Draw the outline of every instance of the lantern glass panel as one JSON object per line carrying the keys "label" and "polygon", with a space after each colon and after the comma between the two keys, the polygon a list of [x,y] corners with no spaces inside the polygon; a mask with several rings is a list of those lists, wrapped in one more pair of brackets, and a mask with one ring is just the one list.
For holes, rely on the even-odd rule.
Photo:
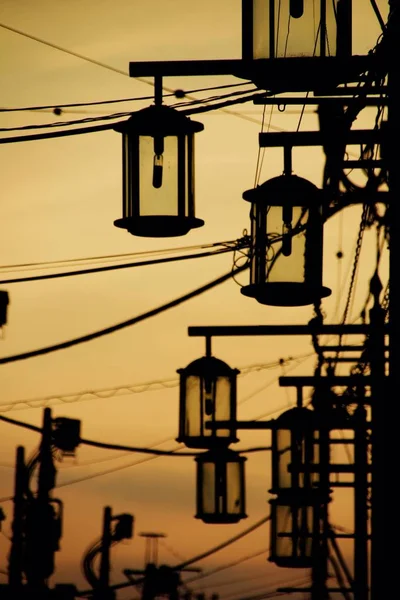
{"label": "lantern glass panel", "polygon": [[184,386],[184,416],[183,431],[180,432],[180,436],[189,447],[208,447],[209,442],[216,441],[227,442],[236,440],[233,429],[223,429],[213,430],[206,427],[207,423],[218,421],[235,421],[235,408],[234,404],[235,392],[233,388],[235,382],[234,378],[223,375],[207,378],[196,374],[186,376]]}
{"label": "lantern glass panel", "polygon": [[[303,283],[305,280],[305,256],[306,236],[304,230],[290,237],[290,255],[284,255],[282,251],[282,241],[275,242],[272,247],[273,251],[267,266],[268,273],[267,278],[270,283],[279,282],[284,282]],[[283,229],[283,207],[273,206],[268,207],[267,224],[267,235],[272,236],[272,240],[278,235],[282,235]],[[292,211],[292,230],[301,225],[307,225],[308,210],[302,207],[297,206],[293,206]]]}
{"label": "lantern glass panel", "polygon": [[[253,59],[297,57],[332,56],[336,55],[336,42],[337,32],[336,17],[338,0],[320,0],[316,2],[312,0],[305,0],[295,3],[288,0],[253,0]],[[320,39],[321,25],[321,7],[325,3],[326,21],[326,33],[323,54],[321,54],[321,43]],[[290,6],[295,4],[299,6],[303,5],[302,15],[295,19],[290,13]],[[275,17],[271,28],[271,16],[274,12]]]}
{"label": "lantern glass panel", "polygon": [[213,514],[221,512],[219,507],[215,505],[217,500],[215,487],[216,477],[215,471],[217,466],[211,462],[204,462],[200,467],[202,474],[202,487],[201,491],[202,501],[202,511],[206,514]]}
{"label": "lantern glass panel", "polygon": [[278,429],[276,433],[278,460],[278,472],[277,491],[302,488],[310,488],[318,484],[319,478],[319,473],[307,470],[308,467],[312,468],[317,466],[319,456],[318,445],[316,437],[316,432],[310,428],[305,430],[297,429]]}
{"label": "lantern glass panel", "polygon": [[140,216],[168,215],[173,216],[178,216],[178,138],[173,136],[161,138],[163,147],[162,152],[157,156],[156,139],[149,136],[139,136],[139,197],[140,201],[139,210]]}
{"label": "lantern glass panel", "polygon": [[227,463],[226,470],[227,468],[227,512],[232,515],[243,513],[243,500],[242,477],[242,463],[237,462],[233,463]]}

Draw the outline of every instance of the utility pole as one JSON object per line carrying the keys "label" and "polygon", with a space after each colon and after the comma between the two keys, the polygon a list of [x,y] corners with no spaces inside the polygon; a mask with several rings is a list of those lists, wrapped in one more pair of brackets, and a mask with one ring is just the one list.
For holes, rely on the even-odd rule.
{"label": "utility pole", "polygon": [[14,495],[14,511],[12,525],[12,531],[11,548],[9,556],[8,577],[8,583],[10,596],[16,598],[21,597],[22,593],[23,581],[22,577],[23,573],[24,533],[25,499],[25,495],[27,483],[27,476],[25,462],[25,447],[19,446],[16,452],[16,465]]}
{"label": "utility pole", "polygon": [[[46,408],[43,415],[42,436],[39,451],[39,462],[38,487],[36,497],[29,490],[29,497],[27,502],[25,535],[26,543],[26,559],[24,568],[27,580],[27,585],[29,594],[40,599],[45,598],[49,595],[47,581],[54,571],[54,552],[59,549],[59,540],[61,536],[61,502],[51,498],[51,492],[55,485],[56,470],[54,466],[52,450],[52,427],[51,408]],[[54,507],[54,504],[58,505],[58,515]]]}
{"label": "utility pole", "polygon": [[101,552],[99,578],[99,589],[95,591],[94,596],[95,600],[112,600],[116,597],[114,591],[110,589],[110,552],[112,541],[112,534],[111,530],[112,518],[112,508],[108,506],[104,508],[102,537],[101,542]]}

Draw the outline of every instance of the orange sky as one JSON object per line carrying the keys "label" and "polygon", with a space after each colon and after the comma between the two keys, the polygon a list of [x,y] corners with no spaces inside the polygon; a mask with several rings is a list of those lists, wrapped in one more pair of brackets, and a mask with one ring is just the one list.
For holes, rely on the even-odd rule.
{"label": "orange sky", "polygon": [[[121,215],[121,135],[113,131],[49,140],[0,145],[2,204],[1,265],[7,265],[145,251],[237,239],[249,228],[248,207],[241,194],[254,185],[262,109],[249,103],[226,112],[218,111],[195,116],[206,128],[196,136],[196,214],[207,223],[181,239],[138,239],[112,225]],[[2,396],[0,410],[17,401],[177,377],[176,371],[204,353],[204,340],[187,337],[188,325],[307,323],[312,316],[312,307],[289,309],[262,306],[240,294],[239,284],[231,281],[170,311],[109,336],[45,356],[1,366]],[[153,60],[231,58],[240,57],[240,0],[152,2],[49,0],[0,0],[0,22],[126,72],[130,61]],[[132,512],[136,519],[136,531],[161,531],[168,535],[166,543],[184,558],[193,556],[234,535],[269,512],[270,458],[268,453],[250,454],[247,461],[247,519],[236,525],[210,526],[195,520],[195,465],[191,458],[161,458],[56,490],[55,495],[65,502],[65,527],[53,582],[73,581],[86,589],[79,563],[87,546],[100,534],[103,506],[112,505],[114,513]],[[231,254],[217,257],[47,281],[2,285],[10,294],[8,322],[0,348],[3,357],[57,343],[112,325],[165,303],[227,272],[232,266]],[[1,107],[53,105],[152,95],[152,87],[0,28]],[[106,442],[146,446],[170,437],[162,448],[174,448],[178,422],[178,387],[116,397],[54,404],[53,415],[82,419],[82,436]],[[338,322],[345,303],[360,213],[356,206],[334,217],[325,227],[324,282],[334,293],[322,303],[327,322]],[[239,419],[253,419],[269,411],[284,409],[295,400],[294,390],[279,389],[275,379],[290,367],[290,374],[312,374],[315,357],[282,368],[257,371],[239,378],[239,400],[265,386],[238,409]],[[213,344],[213,354],[238,368],[305,354],[310,348],[309,340],[297,338],[218,338]],[[3,422],[0,441],[1,497],[12,494],[15,447],[23,443],[29,456],[38,442],[38,436]],[[264,572],[266,577],[242,586],[239,592],[298,576],[267,563],[266,554],[197,584],[211,593],[216,583]],[[144,458],[134,454],[85,467],[85,461],[110,459],[119,453],[80,447],[75,461],[60,465],[58,480],[60,484]],[[56,118],[51,112],[1,113],[1,128],[47,123],[145,107],[149,102],[81,108]],[[267,524],[240,542],[198,564],[206,571],[269,546]],[[357,318],[365,300],[375,261],[375,231],[366,231],[350,320]],[[356,28],[355,52],[363,52],[373,46],[380,32],[369,1],[358,0],[353,13],[361,26]],[[143,566],[144,542],[139,536],[113,551],[113,582],[123,581],[122,568]],[[323,159],[321,150],[301,148],[293,151],[293,172],[321,186]],[[239,82],[232,77],[165,78],[166,87],[190,89]],[[350,496],[339,491],[332,507],[332,522],[351,528]],[[282,173],[282,156],[280,150],[265,150],[260,182]],[[273,110],[270,126],[295,131],[300,116],[295,108],[282,113]],[[18,404],[9,415],[39,426],[42,420],[40,402],[32,409]],[[238,447],[269,444],[269,434],[241,432]],[[319,127],[312,107],[305,112],[300,129],[309,130]],[[355,127],[372,127],[374,113],[368,110],[359,117]],[[0,568],[5,569],[9,542],[0,535]],[[160,559],[172,565],[179,560],[164,547],[160,547]],[[10,532],[11,506],[9,502],[2,505],[8,517],[2,530]],[[214,589],[227,599],[240,586]],[[386,283],[387,257],[383,258],[382,279]],[[118,595],[122,600],[135,597],[131,590]],[[242,285],[248,282],[247,272],[237,278]],[[341,262],[335,257],[339,248],[345,255]],[[385,16],[386,2],[377,2]]]}

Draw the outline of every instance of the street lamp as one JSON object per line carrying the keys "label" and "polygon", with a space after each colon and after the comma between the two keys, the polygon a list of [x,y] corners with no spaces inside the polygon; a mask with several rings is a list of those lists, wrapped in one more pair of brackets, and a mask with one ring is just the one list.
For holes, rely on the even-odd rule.
{"label": "street lamp", "polygon": [[281,59],[297,57],[323,57],[343,55],[351,55],[351,0],[278,0],[242,0],[242,30],[243,58],[248,60],[261,59]]}
{"label": "street lamp", "polygon": [[115,226],[128,230],[132,235],[147,237],[172,237],[186,235],[191,229],[203,226],[204,221],[195,217],[194,198],[194,133],[204,130],[203,124],[192,120],[175,109],[158,102],[135,113],[126,121],[115,126],[115,130],[123,134],[123,217],[113,222]]}
{"label": "street lamp", "polygon": [[215,524],[224,524],[235,523],[247,516],[245,512],[245,482],[244,465],[246,458],[227,448],[211,450],[196,457],[197,469],[197,511],[195,517],[206,523]]}
{"label": "street lamp", "polygon": [[251,203],[251,247],[250,284],[241,288],[241,294],[255,298],[259,303],[277,306],[300,306],[312,304],[331,294],[331,290],[322,285],[323,243],[322,191],[309,181],[290,173],[285,173],[243,193],[243,198]]}
{"label": "street lamp", "polygon": [[318,470],[319,462],[319,448],[318,425],[315,412],[303,407],[295,407],[286,411],[277,418],[272,433],[272,485],[271,494],[279,494],[291,491],[296,494],[305,490],[315,488],[319,482]]}
{"label": "street lamp", "polygon": [[[230,368],[224,361],[213,357],[208,350],[206,355],[192,362],[186,368],[177,370],[180,376],[179,434],[176,441],[183,442],[188,448],[201,448],[208,449],[218,446],[226,446],[237,441],[235,424],[236,420],[236,380],[239,370]],[[222,429],[208,429],[205,424],[217,421],[229,421],[229,425]]]}

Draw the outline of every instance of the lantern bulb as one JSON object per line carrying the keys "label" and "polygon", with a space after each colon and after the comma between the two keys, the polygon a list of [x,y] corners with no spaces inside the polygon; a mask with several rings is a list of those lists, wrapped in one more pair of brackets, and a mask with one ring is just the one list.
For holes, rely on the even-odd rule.
{"label": "lantern bulb", "polygon": [[153,169],[153,176],[152,183],[154,188],[161,188],[162,184],[163,174],[163,158],[162,154],[160,155],[155,154],[154,156]]}
{"label": "lantern bulb", "polygon": [[290,256],[292,251],[292,230],[291,223],[285,223],[283,224],[282,235],[282,252],[283,256]]}

